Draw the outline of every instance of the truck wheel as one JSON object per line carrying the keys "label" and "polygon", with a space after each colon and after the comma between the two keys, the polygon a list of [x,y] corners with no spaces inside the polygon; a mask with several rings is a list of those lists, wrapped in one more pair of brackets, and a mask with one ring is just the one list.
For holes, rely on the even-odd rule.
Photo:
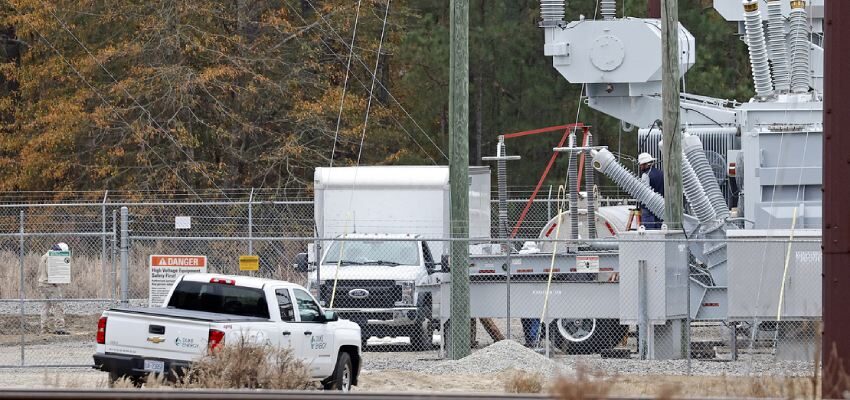
{"label": "truck wheel", "polygon": [[411,329],[410,336],[410,341],[413,351],[422,351],[431,350],[434,348],[433,341],[433,332],[431,318],[431,307],[429,302],[420,306],[417,311],[417,317]]}
{"label": "truck wheel", "polygon": [[627,331],[627,326],[619,325],[619,320],[613,319],[560,319],[552,322],[549,327],[554,345],[567,354],[595,354],[614,347],[622,340]]}
{"label": "truck wheel", "polygon": [[346,352],[340,352],[338,358],[334,371],[328,382],[323,386],[327,390],[337,390],[345,392],[349,392],[354,378],[354,374],[350,355]]}

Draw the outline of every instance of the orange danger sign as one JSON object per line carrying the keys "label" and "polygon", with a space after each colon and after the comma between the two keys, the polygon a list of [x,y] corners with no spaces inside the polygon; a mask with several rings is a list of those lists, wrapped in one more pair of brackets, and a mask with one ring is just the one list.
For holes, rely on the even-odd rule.
{"label": "orange danger sign", "polygon": [[207,266],[207,256],[177,255],[150,255],[150,264],[152,268],[161,267],[193,267],[202,268]]}

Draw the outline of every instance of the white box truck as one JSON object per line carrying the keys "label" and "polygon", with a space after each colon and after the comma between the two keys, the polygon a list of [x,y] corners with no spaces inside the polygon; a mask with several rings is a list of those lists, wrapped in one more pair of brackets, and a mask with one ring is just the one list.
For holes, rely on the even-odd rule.
{"label": "white box truck", "polygon": [[[449,169],[445,166],[369,166],[352,167],[316,168],[314,182],[317,235],[321,240],[318,261],[308,276],[308,286],[313,294],[328,307],[361,326],[363,345],[369,337],[409,337],[413,346],[421,349],[432,346],[432,335],[439,322],[432,317],[439,314],[439,297],[431,294],[445,270],[443,264],[450,249],[448,242],[422,240],[450,237],[450,202]],[[469,205],[470,239],[490,239],[490,171],[488,167],[469,167]],[[297,263],[301,269],[307,269],[307,257],[302,253]]]}

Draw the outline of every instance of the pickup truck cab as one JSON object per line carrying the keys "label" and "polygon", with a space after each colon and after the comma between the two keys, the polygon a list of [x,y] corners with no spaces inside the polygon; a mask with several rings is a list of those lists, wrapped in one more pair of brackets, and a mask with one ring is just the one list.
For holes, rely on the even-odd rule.
{"label": "pickup truck cab", "polygon": [[[433,333],[440,323],[433,316],[440,305],[425,288],[439,284],[443,261],[435,258],[427,242],[421,240],[418,235],[361,233],[343,235],[337,240],[326,242],[326,248],[317,268],[308,274],[308,286],[311,292],[322,304],[340,315],[360,325],[362,334],[362,347],[370,337],[409,337],[413,350],[425,350],[433,347]],[[305,254],[301,259],[300,269],[307,270]]]}
{"label": "pickup truck cab", "polygon": [[291,348],[295,356],[305,363],[311,376],[329,389],[349,390],[357,382],[361,364],[360,329],[357,324],[337,318],[335,314],[324,310],[304,287],[289,282],[241,276],[210,274],[189,274],[179,277],[161,308],[121,307],[104,311],[98,323],[96,351],[93,368],[109,372],[111,380],[126,376],[137,379],[156,372],[173,378],[214,348],[244,339],[252,343],[280,348]]}

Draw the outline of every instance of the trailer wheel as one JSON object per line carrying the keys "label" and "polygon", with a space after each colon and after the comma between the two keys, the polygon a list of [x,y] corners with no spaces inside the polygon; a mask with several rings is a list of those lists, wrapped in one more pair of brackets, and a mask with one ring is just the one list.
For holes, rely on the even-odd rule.
{"label": "trailer wheel", "polygon": [[595,354],[614,347],[622,340],[628,328],[619,324],[619,320],[613,319],[561,319],[551,322],[550,327],[553,343],[566,354]]}

